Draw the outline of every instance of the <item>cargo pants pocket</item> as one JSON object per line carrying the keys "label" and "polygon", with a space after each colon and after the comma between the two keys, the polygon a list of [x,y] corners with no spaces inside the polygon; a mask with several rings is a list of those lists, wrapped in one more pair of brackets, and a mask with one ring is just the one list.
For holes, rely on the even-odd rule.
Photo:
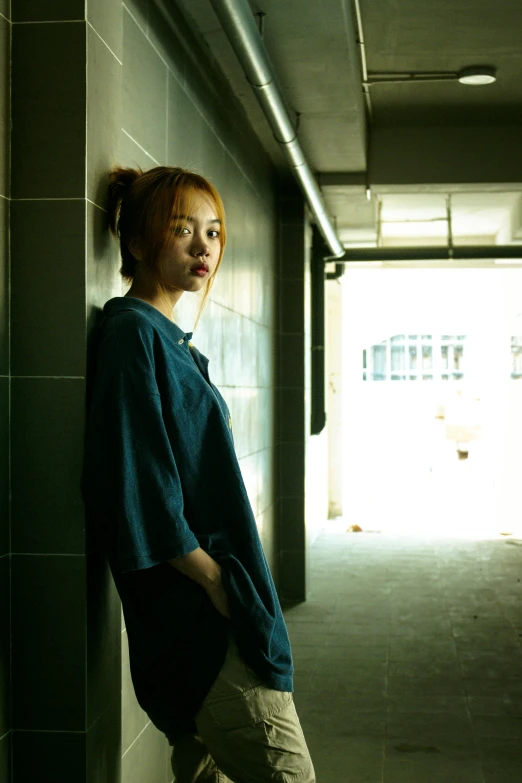
{"label": "cargo pants pocket", "polygon": [[273,690],[265,686],[240,658],[236,647],[232,645],[222,670],[196,718],[198,732],[221,771],[234,783],[315,783],[313,767],[295,708],[292,693]]}

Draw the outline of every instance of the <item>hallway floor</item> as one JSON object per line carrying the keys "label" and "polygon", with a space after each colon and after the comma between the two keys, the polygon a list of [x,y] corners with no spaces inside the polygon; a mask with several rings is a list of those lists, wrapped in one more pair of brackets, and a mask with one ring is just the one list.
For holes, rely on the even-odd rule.
{"label": "hallway floor", "polygon": [[295,700],[320,783],[522,783],[522,541],[513,539],[482,540],[418,538],[389,534],[347,533],[338,522],[331,522],[311,548],[311,585],[309,601],[284,611],[291,637],[295,664]]}

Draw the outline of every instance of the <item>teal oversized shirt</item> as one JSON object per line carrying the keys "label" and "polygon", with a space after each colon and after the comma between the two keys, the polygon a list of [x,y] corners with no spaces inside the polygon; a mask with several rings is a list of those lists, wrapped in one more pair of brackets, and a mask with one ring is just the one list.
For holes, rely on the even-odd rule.
{"label": "teal oversized shirt", "polygon": [[[292,662],[288,637],[275,587],[266,561],[233,444],[230,414],[223,398],[208,376],[208,359],[189,343],[192,333],[186,333],[146,302],[131,297],[117,297],[106,303],[97,341],[98,347],[87,422],[85,457],[82,487],[89,525],[100,534],[123,605],[129,644],[132,677],[138,700],[153,722],[172,739],[194,728],[193,719],[222,664],[231,632],[245,661],[272,689],[292,691]],[[223,618],[213,606],[203,588],[171,566],[167,560],[187,554],[200,546],[220,563],[232,621]]]}

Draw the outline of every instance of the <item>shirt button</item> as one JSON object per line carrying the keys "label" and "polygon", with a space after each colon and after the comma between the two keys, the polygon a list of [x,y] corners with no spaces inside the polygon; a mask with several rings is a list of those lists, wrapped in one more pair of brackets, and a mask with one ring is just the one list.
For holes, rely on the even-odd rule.
{"label": "shirt button", "polygon": [[181,338],[178,342],[178,344],[183,344],[184,342],[184,338]]}

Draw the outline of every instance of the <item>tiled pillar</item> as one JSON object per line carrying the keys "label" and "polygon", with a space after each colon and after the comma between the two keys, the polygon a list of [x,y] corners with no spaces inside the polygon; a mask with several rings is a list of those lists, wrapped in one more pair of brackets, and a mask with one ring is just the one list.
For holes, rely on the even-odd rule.
{"label": "tiled pillar", "polygon": [[10,394],[9,327],[9,253],[8,237],[10,182],[9,168],[10,150],[10,48],[11,36],[10,5],[8,1],[2,0],[0,4],[0,781],[9,781],[10,771],[11,720],[10,715],[10,534],[9,489],[9,398]]}
{"label": "tiled pillar", "polygon": [[305,470],[307,428],[305,392],[306,388],[306,349],[308,344],[306,316],[307,282],[306,268],[307,238],[307,222],[303,197],[292,180],[281,183],[280,211],[279,324],[279,359],[277,429],[278,433],[278,506],[279,588],[283,601],[300,601],[306,598]]}
{"label": "tiled pillar", "polygon": [[121,59],[117,56],[118,41],[121,49],[121,3],[111,0],[90,2],[87,19],[84,0],[30,2],[13,0],[13,105],[11,234],[12,250],[11,299],[11,407],[13,783],[32,781],[115,783],[119,778],[120,709],[120,606],[103,560],[85,532],[80,486],[85,399],[86,331],[97,305],[111,296],[117,279],[117,263],[105,244],[102,175],[113,158],[118,133]]}

